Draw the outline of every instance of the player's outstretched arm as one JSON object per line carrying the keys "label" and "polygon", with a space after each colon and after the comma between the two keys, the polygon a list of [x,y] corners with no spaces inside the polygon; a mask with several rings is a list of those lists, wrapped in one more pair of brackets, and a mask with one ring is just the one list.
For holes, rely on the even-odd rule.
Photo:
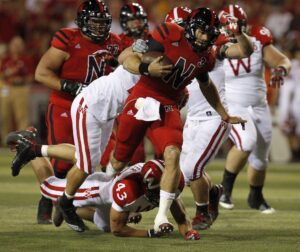
{"label": "player's outstretched arm", "polygon": [[241,124],[243,128],[244,129],[246,121],[239,117],[229,115],[223,105],[220,99],[217,89],[211,80],[207,77],[209,79],[201,78],[202,79],[197,78],[201,90],[206,99],[209,103],[218,113],[221,116],[222,120],[228,123],[235,124]]}
{"label": "player's outstretched arm", "polygon": [[196,240],[200,239],[200,235],[197,231],[193,230],[189,219],[187,216],[182,200],[180,198],[176,198],[178,199],[174,200],[171,206],[170,210],[176,222],[177,222],[179,231],[182,236],[187,240]]}
{"label": "player's outstretched arm", "polygon": [[155,230],[146,230],[138,229],[131,227],[127,225],[129,214],[129,212],[120,212],[116,211],[112,206],[110,213],[110,221],[111,231],[115,236],[124,237],[158,237],[158,234],[153,231]]}

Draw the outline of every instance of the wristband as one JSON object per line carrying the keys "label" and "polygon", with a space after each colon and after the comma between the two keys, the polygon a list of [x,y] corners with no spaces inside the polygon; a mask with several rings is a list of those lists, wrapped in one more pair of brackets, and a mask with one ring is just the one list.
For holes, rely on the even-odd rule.
{"label": "wristband", "polygon": [[139,71],[141,75],[149,76],[147,75],[149,75],[149,71],[148,70],[149,64],[141,62],[139,66]]}
{"label": "wristband", "polygon": [[147,231],[149,239],[150,238],[158,237],[157,236],[157,234],[154,229],[148,229]]}

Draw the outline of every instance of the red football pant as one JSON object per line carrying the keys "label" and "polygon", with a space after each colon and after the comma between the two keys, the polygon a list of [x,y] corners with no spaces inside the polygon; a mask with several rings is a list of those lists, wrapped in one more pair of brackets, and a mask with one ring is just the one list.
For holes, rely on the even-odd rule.
{"label": "red football pant", "polygon": [[148,128],[150,128],[152,135],[154,147],[156,150],[160,150],[164,151],[166,147],[172,145],[177,146],[180,150],[182,145],[183,140],[182,138],[183,124],[180,117],[180,113],[177,106],[167,105],[162,105],[160,113],[161,117],[161,121],[153,121],[149,122],[140,120],[137,120],[134,116],[138,110],[135,107],[136,100],[132,100],[129,96],[128,102],[124,108],[120,116],[120,124],[117,133],[117,142],[114,156],[118,161],[127,162],[130,160],[135,150],[140,143],[143,139],[145,135]]}
{"label": "red football pant", "polygon": [[[72,122],[70,112],[70,110],[53,104],[49,102],[46,120],[47,127],[48,133],[47,141],[49,145],[64,143],[74,144],[72,129]],[[72,168],[72,164],[61,160],[51,159],[51,162],[56,176],[60,178],[64,178],[69,170]]]}

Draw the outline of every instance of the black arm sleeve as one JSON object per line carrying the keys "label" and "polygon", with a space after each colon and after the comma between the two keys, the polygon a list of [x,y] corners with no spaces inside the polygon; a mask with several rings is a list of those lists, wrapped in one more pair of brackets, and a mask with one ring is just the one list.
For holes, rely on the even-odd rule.
{"label": "black arm sleeve", "polygon": [[207,83],[209,79],[209,76],[207,72],[205,73],[203,73],[197,76],[196,79],[197,79],[199,83]]}

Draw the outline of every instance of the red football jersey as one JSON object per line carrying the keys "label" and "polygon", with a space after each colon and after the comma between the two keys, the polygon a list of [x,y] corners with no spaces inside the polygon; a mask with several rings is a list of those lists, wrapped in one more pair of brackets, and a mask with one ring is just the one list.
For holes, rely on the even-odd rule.
{"label": "red football jersey", "polygon": [[[121,40],[118,35],[111,33],[108,39],[101,44],[95,43],[83,37],[79,29],[77,28],[65,28],[57,31],[51,42],[51,46],[69,53],[70,57],[64,63],[60,71],[59,75],[61,79],[65,79],[72,80],[87,84],[104,75],[108,75],[112,70],[110,66],[106,64],[101,56],[106,53],[110,53],[114,56],[118,56],[123,49]],[[50,97],[50,102],[67,108],[70,107],[73,97],[66,93],[54,90]]]}
{"label": "red football jersey", "polygon": [[213,69],[215,61],[215,54],[211,48],[202,52],[198,53],[194,51],[191,45],[185,37],[184,30],[182,27],[172,23],[163,23],[156,28],[151,35],[153,39],[161,44],[164,48],[164,53],[172,62],[174,66],[172,73],[162,78],[158,78],[147,76],[141,76],[140,80],[134,88],[132,93],[133,97],[152,97],[164,104],[176,104],[180,97],[182,91],[186,85],[190,84],[191,80],[197,76],[204,74]]}
{"label": "red football jersey", "polygon": [[255,25],[250,28],[249,33],[250,36],[254,37],[262,43],[263,47],[265,46],[273,43],[273,38],[271,33],[266,27]]}

